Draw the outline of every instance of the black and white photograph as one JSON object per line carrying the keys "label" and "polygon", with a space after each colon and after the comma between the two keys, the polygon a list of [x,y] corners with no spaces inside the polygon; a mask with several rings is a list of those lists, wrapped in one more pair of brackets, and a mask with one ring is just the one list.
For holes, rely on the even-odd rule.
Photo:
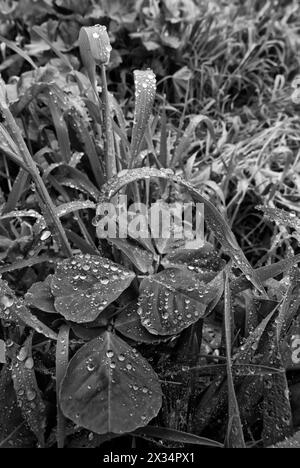
{"label": "black and white photograph", "polygon": [[199,465],[206,449],[300,448],[300,0],[0,0],[0,448],[23,449],[94,448],[88,466]]}

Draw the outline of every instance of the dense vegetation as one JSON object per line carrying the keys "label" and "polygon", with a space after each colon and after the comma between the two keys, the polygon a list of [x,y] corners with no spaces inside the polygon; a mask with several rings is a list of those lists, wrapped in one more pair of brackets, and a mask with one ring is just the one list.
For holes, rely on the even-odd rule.
{"label": "dense vegetation", "polygon": [[[208,446],[217,447],[241,447],[300,446],[300,248],[300,78],[300,10],[297,0],[123,0],[22,0],[1,2],[0,23],[1,60],[0,105],[0,375],[0,447],[113,447],[140,448]],[[118,194],[127,194],[128,201],[146,203],[196,202],[204,204],[205,246],[188,250],[174,241],[153,236],[147,239],[100,238],[99,227],[102,203],[117,203]]]}

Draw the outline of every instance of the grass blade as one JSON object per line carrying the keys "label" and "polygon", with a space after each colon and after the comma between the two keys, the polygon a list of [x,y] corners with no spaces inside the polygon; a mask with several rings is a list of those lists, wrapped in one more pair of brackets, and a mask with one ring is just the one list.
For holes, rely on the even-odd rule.
{"label": "grass blade", "polygon": [[228,391],[228,414],[229,418],[226,441],[227,448],[246,448],[245,443],[239,409],[234,386],[232,371],[231,342],[232,344],[231,335],[231,300],[228,273],[225,271],[225,282],[224,305],[225,336],[226,340],[227,373]]}
{"label": "grass blade", "polygon": [[65,432],[66,420],[60,408],[59,395],[61,383],[65,375],[67,368],[69,360],[69,335],[70,327],[67,325],[62,325],[59,330],[56,349],[56,385],[57,407],[57,444],[58,448],[64,448]]}

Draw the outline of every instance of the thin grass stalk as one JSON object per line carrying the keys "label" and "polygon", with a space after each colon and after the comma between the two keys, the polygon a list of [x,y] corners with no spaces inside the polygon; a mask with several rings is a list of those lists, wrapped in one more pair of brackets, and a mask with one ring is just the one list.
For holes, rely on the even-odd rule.
{"label": "thin grass stalk", "polygon": [[30,174],[43,201],[60,239],[62,248],[64,252],[67,256],[72,256],[72,251],[63,227],[56,213],[55,207],[46,187],[40,174],[36,164],[31,155],[26,145],[19,128],[4,99],[2,99],[0,105],[1,111],[9,129],[15,140],[25,164],[26,169]]}
{"label": "thin grass stalk", "polygon": [[60,386],[63,378],[66,372],[69,360],[69,333],[70,327],[67,325],[62,325],[59,331],[56,350],[56,386],[57,408],[57,448],[63,448],[64,444],[66,428],[66,419],[63,414],[60,407],[59,396]]}
{"label": "thin grass stalk", "polygon": [[110,110],[109,95],[107,85],[106,73],[106,69],[104,63],[101,66],[102,90],[102,99],[103,121],[103,131],[104,149],[106,168],[107,179],[109,180],[111,178],[117,173],[115,156],[114,145],[113,132],[111,116]]}

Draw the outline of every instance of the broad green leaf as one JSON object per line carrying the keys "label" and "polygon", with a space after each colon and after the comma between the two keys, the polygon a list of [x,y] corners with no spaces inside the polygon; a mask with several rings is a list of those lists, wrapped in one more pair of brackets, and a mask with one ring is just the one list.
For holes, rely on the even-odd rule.
{"label": "broad green leaf", "polygon": [[62,383],[60,394],[60,400],[63,413],[77,424],[98,434],[113,433],[117,434],[130,432],[140,427],[147,425],[149,421],[155,417],[160,409],[162,401],[161,389],[157,376],[146,360],[136,351],[115,335],[106,331],[103,335],[91,341],[80,349],[71,360],[65,377]]}
{"label": "broad green leaf", "polygon": [[161,340],[163,337],[156,336],[150,333],[142,326],[140,317],[137,312],[138,306],[136,300],[125,307],[118,315],[115,320],[114,325],[115,329],[124,336],[128,338],[137,342],[146,343],[154,343]]}
{"label": "broad green leaf", "polygon": [[110,304],[117,299],[124,290],[126,290],[136,275],[122,266],[102,257],[86,254],[88,255],[78,255],[72,258],[65,260],[59,264],[51,282],[51,289],[52,293],[55,297],[55,309],[67,319],[78,323],[85,322],[92,322]]}
{"label": "broad green leaf", "polygon": [[42,282],[38,282],[33,284],[27,292],[24,297],[25,301],[25,304],[29,306],[34,307],[42,311],[49,313],[57,313],[54,307],[54,298],[51,292],[51,287],[52,275],[50,275]]}
{"label": "broad green leaf", "polygon": [[165,268],[172,267],[178,267],[181,265],[188,268],[192,271],[203,274],[205,278],[210,279],[214,277],[216,272],[221,271],[225,267],[226,263],[220,256],[218,252],[216,252],[210,244],[206,243],[204,246],[198,249],[176,249],[175,251],[171,252],[164,257],[161,263]]}
{"label": "broad green leaf", "polygon": [[191,270],[187,267],[185,268],[169,268],[154,275],[151,275],[143,279],[140,285],[139,307],[138,312],[141,317],[142,324],[150,333],[158,335],[170,335],[178,333],[205,316],[208,306],[214,301],[216,297],[220,298],[223,291],[223,275],[215,272],[208,277],[204,274]]}

